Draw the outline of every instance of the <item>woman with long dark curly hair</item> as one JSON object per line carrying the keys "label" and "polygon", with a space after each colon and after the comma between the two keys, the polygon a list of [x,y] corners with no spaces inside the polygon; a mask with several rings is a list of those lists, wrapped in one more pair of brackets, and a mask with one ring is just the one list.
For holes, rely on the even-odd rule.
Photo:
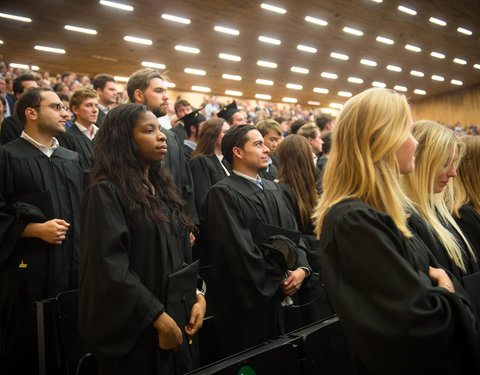
{"label": "woman with long dark curly hair", "polygon": [[170,374],[189,371],[193,367],[188,342],[183,332],[192,337],[202,325],[206,304],[203,295],[195,294],[196,276],[188,296],[192,306],[187,307],[190,314],[186,321],[174,320],[170,315],[172,294],[166,293],[172,280],[168,278],[186,264],[192,263],[190,236],[194,226],[183,210],[183,203],[177,195],[172,176],[160,165],[167,151],[166,139],[155,116],[143,106],[138,104],[125,104],[115,108],[108,113],[97,136],[91,178],[82,203],[81,220],[79,322],[80,333],[88,349],[98,358],[100,374],[151,374],[155,373]]}

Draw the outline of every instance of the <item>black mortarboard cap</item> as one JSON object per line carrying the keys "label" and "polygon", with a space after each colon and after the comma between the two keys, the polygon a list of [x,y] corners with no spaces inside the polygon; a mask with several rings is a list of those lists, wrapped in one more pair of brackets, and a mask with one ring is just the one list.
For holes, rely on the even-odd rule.
{"label": "black mortarboard cap", "polygon": [[217,116],[227,120],[234,114],[239,111],[237,108],[236,102],[234,100],[233,102],[226,106],[225,106],[218,112]]}
{"label": "black mortarboard cap", "polygon": [[195,110],[181,118],[178,120],[183,122],[185,128],[192,126],[197,126],[202,122],[206,121],[206,119],[203,115],[198,112],[204,108],[202,106],[202,108]]}

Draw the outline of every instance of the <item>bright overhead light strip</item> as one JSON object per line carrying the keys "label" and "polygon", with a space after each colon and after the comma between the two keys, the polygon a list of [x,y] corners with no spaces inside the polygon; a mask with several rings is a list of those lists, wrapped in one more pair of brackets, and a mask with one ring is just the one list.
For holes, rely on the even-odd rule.
{"label": "bright overhead light strip", "polygon": [[307,74],[309,73],[309,69],[301,67],[293,66],[291,68],[292,73],[293,72],[303,74]]}
{"label": "bright overhead light strip", "polygon": [[224,33],[226,34],[238,36],[240,34],[239,30],[234,29],[225,27],[223,26],[214,26],[214,30],[218,32]]}
{"label": "bright overhead light strip", "polygon": [[185,73],[197,75],[202,75],[202,76],[206,75],[206,71],[200,69],[186,68],[184,70]]}
{"label": "bright overhead light strip", "polygon": [[277,68],[277,64],[273,62],[266,61],[260,60],[258,60],[257,63],[257,65],[264,67],[273,68]]}
{"label": "bright overhead light strip", "polygon": [[233,96],[241,96],[244,94],[240,91],[231,90],[227,90],[226,89],[225,94]]}
{"label": "bright overhead light strip", "polygon": [[181,45],[176,45],[175,48],[175,50],[188,53],[196,54],[200,53],[200,50],[198,48]]}
{"label": "bright overhead light strip", "polygon": [[5,13],[0,13],[0,17],[3,18],[5,18],[17,21],[26,22],[32,22],[32,20],[31,18],[14,15]]}
{"label": "bright overhead light strip", "polygon": [[430,17],[429,20],[432,23],[436,24],[440,26],[446,26],[447,24],[446,22],[440,19],[434,17]]}
{"label": "bright overhead light strip", "polygon": [[397,72],[401,72],[402,70],[402,68],[398,66],[392,65],[387,65],[386,69],[392,71]]}
{"label": "bright overhead light strip", "polygon": [[400,5],[399,5],[397,9],[402,12],[406,13],[410,15],[417,15],[417,12],[413,9]]}
{"label": "bright overhead light strip", "polygon": [[338,77],[338,75],[334,73],[324,72],[322,72],[321,75],[323,78],[333,79],[337,79]]}
{"label": "bright overhead light strip", "polygon": [[211,92],[211,89],[209,87],[197,86],[193,86],[190,88],[194,91],[205,92]]}
{"label": "bright overhead light strip", "polygon": [[343,91],[339,91],[338,94],[339,96],[346,97],[351,97],[352,95],[352,93],[351,92]]}
{"label": "bright overhead light strip", "polygon": [[166,14],[165,13],[161,15],[161,18],[170,21],[185,24],[190,24],[192,20],[174,15]]}
{"label": "bright overhead light strip", "polygon": [[395,85],[394,88],[394,90],[399,91],[400,91],[404,92],[408,90],[405,86],[397,85]]}
{"label": "bright overhead light strip", "polygon": [[475,64],[472,66],[476,69],[480,69],[480,64]]}
{"label": "bright overhead light strip", "polygon": [[118,76],[114,76],[114,80],[120,82],[128,82],[129,78],[130,77]]}
{"label": "bright overhead light strip", "polygon": [[78,32],[92,35],[96,35],[97,33],[97,31],[93,29],[91,29],[80,27],[69,25],[65,25],[64,27],[66,30]]}
{"label": "bright overhead light strip", "polygon": [[457,32],[459,32],[469,36],[473,34],[472,31],[469,30],[461,27],[458,27],[457,30]]}
{"label": "bright overhead light strip", "polygon": [[103,0],[101,0],[99,1],[101,5],[112,7],[118,9],[129,11],[133,11],[134,10],[133,6],[128,5],[111,1]]}
{"label": "bright overhead light strip", "polygon": [[414,92],[415,94],[422,95],[426,95],[426,91],[424,90],[419,89],[415,89]]}
{"label": "bright overhead light strip", "polygon": [[141,65],[145,67],[149,67],[157,69],[165,69],[166,67],[165,65],[160,63],[150,62],[143,61],[142,63],[141,61]]}
{"label": "bright overhead light strip", "polygon": [[238,62],[241,61],[241,57],[239,56],[223,53],[221,53],[217,56],[222,59],[227,60]]}
{"label": "bright overhead light strip", "polygon": [[9,66],[13,68],[27,69],[31,69],[31,70],[35,71],[39,70],[39,67],[35,65],[30,66],[25,64],[13,63],[14,62],[10,63],[9,62]]}
{"label": "bright overhead light strip", "polygon": [[377,66],[377,62],[373,61],[374,60],[365,59],[361,59],[360,62],[361,64],[374,67]]}
{"label": "bright overhead light strip", "polygon": [[313,47],[308,46],[299,44],[298,46],[297,44],[297,49],[301,51],[312,53],[316,53],[317,51],[317,49]]}
{"label": "bright overhead light strip", "polygon": [[466,65],[467,63],[467,61],[463,59],[458,58],[454,58],[453,62],[461,65]]}
{"label": "bright overhead light strip", "polygon": [[287,97],[283,97],[282,100],[283,102],[292,103],[297,103],[298,100],[295,98]]}
{"label": "bright overhead light strip", "polygon": [[152,41],[148,39],[131,36],[127,36],[129,35],[123,37],[124,40],[130,42],[145,45],[152,45],[153,43]]}
{"label": "bright overhead light strip", "polygon": [[433,51],[432,51],[430,55],[433,57],[441,59],[444,59],[445,58],[445,54]]}
{"label": "bright overhead light strip", "polygon": [[255,98],[265,100],[271,100],[271,96],[266,94],[255,94]]}
{"label": "bright overhead light strip", "polygon": [[451,80],[451,84],[458,85],[463,85],[463,82],[459,80],[453,79]]}
{"label": "bright overhead light strip", "polygon": [[271,86],[275,85],[274,84],[274,82],[270,80],[262,79],[256,79],[256,84]]}
{"label": "bright overhead light strip", "polygon": [[261,6],[261,8],[267,10],[277,13],[281,14],[285,14],[286,12],[286,10],[282,8],[268,4],[264,3],[262,3]]}
{"label": "bright overhead light strip", "polygon": [[309,16],[306,16],[305,19],[305,21],[316,24],[322,26],[327,26],[328,24],[328,22],[324,20],[317,18]]}
{"label": "bright overhead light strip", "polygon": [[288,83],[286,85],[287,88],[297,90],[302,90],[303,88],[303,86],[298,84]]}
{"label": "bright overhead light strip", "polygon": [[394,43],[395,42],[391,39],[381,36],[377,36],[376,39],[376,41],[386,44],[393,45]]}
{"label": "bright overhead light strip", "polygon": [[330,55],[333,58],[343,60],[345,61],[349,59],[349,56],[347,55],[335,52],[331,52]]}
{"label": "bright overhead light strip", "polygon": [[242,80],[242,77],[238,75],[224,74],[222,74],[222,78],[231,80],[240,81]]}
{"label": "bright overhead light strip", "polygon": [[405,49],[415,52],[421,52],[421,48],[420,47],[408,44],[406,44],[405,47]]}
{"label": "bright overhead light strip", "polygon": [[67,52],[63,49],[56,48],[44,46],[35,45],[34,48],[36,50],[55,53],[61,54],[65,54]]}
{"label": "bright overhead light strip", "polygon": [[329,90],[325,88],[321,88],[315,87],[313,90],[314,92],[324,94],[328,94]]}
{"label": "bright overhead light strip", "polygon": [[276,45],[280,45],[281,43],[281,41],[277,39],[272,38],[265,36],[259,36],[258,39],[259,41],[270,44]]}
{"label": "bright overhead light strip", "polygon": [[343,30],[346,34],[347,33],[358,36],[363,36],[364,33],[362,31],[349,27],[344,27]]}
{"label": "bright overhead light strip", "polygon": [[432,75],[431,78],[433,80],[440,81],[444,81],[444,77],[442,76],[436,75]]}
{"label": "bright overhead light strip", "polygon": [[357,84],[361,84],[363,83],[363,79],[356,77],[349,77],[348,80],[348,82]]}
{"label": "bright overhead light strip", "polygon": [[343,105],[339,103],[332,102],[329,106],[332,108],[338,109],[342,109],[343,107]]}
{"label": "bright overhead light strip", "polygon": [[382,82],[377,81],[373,81],[372,84],[373,87],[381,88],[385,88],[386,86],[386,84]]}
{"label": "bright overhead light strip", "polygon": [[420,71],[412,70],[410,72],[411,75],[419,77],[424,77],[424,73]]}

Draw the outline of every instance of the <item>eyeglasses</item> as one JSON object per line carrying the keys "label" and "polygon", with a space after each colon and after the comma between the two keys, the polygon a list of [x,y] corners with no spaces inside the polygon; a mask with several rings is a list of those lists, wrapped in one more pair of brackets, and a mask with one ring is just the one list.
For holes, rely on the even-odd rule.
{"label": "eyeglasses", "polygon": [[[51,108],[57,111],[57,112],[61,112],[63,110],[67,111],[67,108],[61,103],[54,103],[46,105],[46,106]],[[36,105],[38,106],[33,106],[30,108],[34,108],[36,109],[41,107],[43,105]]]}

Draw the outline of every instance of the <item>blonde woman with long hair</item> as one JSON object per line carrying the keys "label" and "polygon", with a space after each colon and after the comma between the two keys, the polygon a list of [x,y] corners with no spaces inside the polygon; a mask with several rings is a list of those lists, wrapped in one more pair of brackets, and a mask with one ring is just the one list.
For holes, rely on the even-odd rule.
{"label": "blonde woman with long hair", "polygon": [[369,89],[348,100],[337,118],[333,134],[332,151],[323,176],[323,192],[315,213],[316,231],[320,238],[320,258],[324,283],[333,306],[340,318],[351,352],[356,374],[431,374],[480,373],[478,348],[479,335],[476,321],[470,307],[468,297],[458,281],[450,278],[444,270],[440,269],[424,243],[411,233],[407,225],[408,211],[412,208],[412,204],[401,188],[400,173],[411,173],[415,167],[414,155],[417,143],[411,132],[412,120],[406,97],[392,90],[382,89]]}
{"label": "blonde woman with long hair", "polygon": [[433,121],[424,120],[415,123],[412,131],[414,136],[419,142],[415,157],[416,168],[413,173],[403,176],[403,183],[406,193],[415,204],[415,208],[408,222],[410,227],[427,245],[441,266],[453,273],[460,281],[466,275],[471,274],[478,271],[477,260],[468,241],[450,213],[445,200],[453,202],[453,197],[449,196],[452,192],[453,179],[457,175],[456,170],[463,154],[464,147],[453,131]]}
{"label": "blonde woman with long hair", "polygon": [[476,136],[465,136],[460,139],[465,145],[465,153],[457,172],[458,177],[454,179],[454,184],[455,198],[452,213],[458,225],[470,242],[478,259],[480,255],[480,159],[480,137]]}

